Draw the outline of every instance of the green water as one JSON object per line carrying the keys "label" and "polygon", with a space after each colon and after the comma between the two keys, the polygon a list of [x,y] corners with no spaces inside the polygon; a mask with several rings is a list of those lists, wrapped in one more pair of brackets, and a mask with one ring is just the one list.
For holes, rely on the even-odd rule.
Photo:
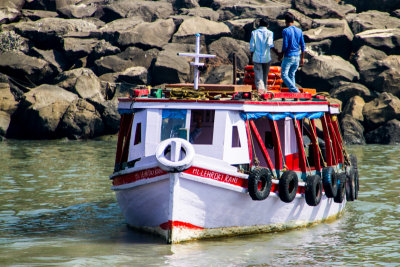
{"label": "green water", "polygon": [[197,241],[173,245],[164,244],[160,238],[143,233],[139,233],[127,228],[112,191],[108,177],[113,169],[116,139],[98,141],[23,141],[7,140],[0,143],[0,266],[288,266],[292,265],[311,266],[400,266],[400,146],[365,146],[349,147],[349,151],[358,156],[360,175],[360,192],[358,201],[349,203],[343,216],[334,222],[286,232]]}

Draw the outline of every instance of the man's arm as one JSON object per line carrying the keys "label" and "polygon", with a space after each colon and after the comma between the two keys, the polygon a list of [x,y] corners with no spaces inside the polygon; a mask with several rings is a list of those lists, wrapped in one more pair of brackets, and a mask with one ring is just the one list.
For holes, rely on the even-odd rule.
{"label": "man's arm", "polygon": [[304,65],[305,49],[305,44],[303,35],[301,32],[300,45],[302,54],[301,52],[300,62],[299,65],[302,66]]}

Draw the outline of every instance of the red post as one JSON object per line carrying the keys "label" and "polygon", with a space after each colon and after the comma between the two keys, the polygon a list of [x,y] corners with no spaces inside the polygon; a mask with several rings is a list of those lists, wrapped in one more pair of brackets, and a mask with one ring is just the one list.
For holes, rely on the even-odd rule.
{"label": "red post", "polygon": [[248,119],[245,123],[246,127],[247,138],[249,154],[250,164],[250,166],[252,166],[253,158],[252,144],[250,143],[252,142],[250,130],[249,123]]}
{"label": "red post", "polygon": [[300,125],[299,120],[295,119],[297,120],[293,120],[294,126],[297,142],[299,154],[299,163],[301,171],[304,173],[307,171],[306,166],[306,158],[303,143],[303,138],[300,129]]}
{"label": "red post", "polygon": [[327,115],[325,113],[323,117],[321,117],[321,118],[323,129],[324,138],[326,150],[326,162],[328,166],[333,166],[334,164],[332,149],[332,141],[331,141],[328,127],[327,122],[328,124],[326,117],[327,119]]}
{"label": "red post", "polygon": [[269,120],[270,124],[270,127],[272,131],[273,143],[274,143],[275,163],[275,169],[280,170],[284,169],[283,168],[282,159],[282,150],[280,137],[279,132],[277,125],[277,122],[273,120]]}

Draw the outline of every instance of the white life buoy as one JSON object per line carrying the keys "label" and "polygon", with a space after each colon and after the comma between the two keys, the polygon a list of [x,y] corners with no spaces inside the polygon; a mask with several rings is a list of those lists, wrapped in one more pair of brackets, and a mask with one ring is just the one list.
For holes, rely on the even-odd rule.
{"label": "white life buoy", "polygon": [[183,139],[179,138],[171,138],[161,142],[158,146],[156,150],[156,158],[158,162],[159,167],[164,170],[170,172],[180,172],[185,170],[189,168],[192,164],[195,152],[193,146],[187,141]]}

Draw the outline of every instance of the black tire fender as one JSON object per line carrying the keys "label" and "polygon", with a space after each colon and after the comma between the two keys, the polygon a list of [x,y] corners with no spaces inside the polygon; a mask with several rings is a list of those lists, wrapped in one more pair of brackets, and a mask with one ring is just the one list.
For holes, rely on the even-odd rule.
{"label": "black tire fender", "polygon": [[337,181],[338,183],[337,194],[334,198],[334,202],[338,203],[342,203],[345,197],[346,189],[346,173],[341,173],[337,175],[339,176],[338,177]]}
{"label": "black tire fender", "polygon": [[312,175],[307,177],[306,184],[305,197],[306,203],[310,206],[316,206],[320,203],[322,196],[322,180],[320,176],[318,175]]}
{"label": "black tire fender", "polygon": [[255,168],[250,174],[248,178],[248,190],[250,195],[253,200],[262,200],[266,199],[269,195],[271,190],[272,184],[272,179],[270,174],[268,170],[263,168]]}
{"label": "black tire fender", "polygon": [[279,196],[282,201],[286,203],[289,203],[293,201],[297,193],[298,187],[298,178],[296,172],[295,172],[291,170],[287,170],[289,171],[285,171],[279,180]]}
{"label": "black tire fender", "polygon": [[356,190],[357,186],[356,181],[356,174],[357,170],[353,168],[353,165],[350,169],[348,176],[347,174],[346,189],[346,200],[349,201],[354,201],[356,198]]}
{"label": "black tire fender", "polygon": [[323,186],[325,193],[328,198],[333,198],[337,195],[337,191],[338,179],[337,175],[333,167],[327,167],[322,169],[322,180]]}

